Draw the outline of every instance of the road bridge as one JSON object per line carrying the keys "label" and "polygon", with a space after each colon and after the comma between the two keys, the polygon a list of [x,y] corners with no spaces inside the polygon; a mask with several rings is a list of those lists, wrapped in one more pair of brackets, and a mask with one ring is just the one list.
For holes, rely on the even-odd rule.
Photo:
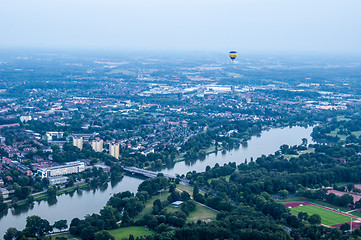
{"label": "road bridge", "polygon": [[[148,178],[154,178],[158,176],[159,172],[155,172],[148,170],[143,169],[135,167],[130,167],[122,166],[124,170],[125,171],[130,173],[135,174],[141,175]],[[167,174],[163,174],[164,177],[171,179],[175,179],[178,177],[171,175]],[[188,184],[189,182],[189,180],[187,179],[180,179],[181,182],[185,184]]]}

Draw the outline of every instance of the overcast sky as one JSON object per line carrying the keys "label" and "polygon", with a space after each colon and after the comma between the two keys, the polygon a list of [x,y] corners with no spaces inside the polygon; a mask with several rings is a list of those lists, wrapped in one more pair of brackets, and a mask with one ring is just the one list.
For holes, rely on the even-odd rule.
{"label": "overcast sky", "polygon": [[246,52],[304,52],[349,53],[361,54],[361,0],[0,0],[0,47],[24,48],[31,47],[62,48],[96,48],[140,50],[202,50],[227,51],[233,49]]}

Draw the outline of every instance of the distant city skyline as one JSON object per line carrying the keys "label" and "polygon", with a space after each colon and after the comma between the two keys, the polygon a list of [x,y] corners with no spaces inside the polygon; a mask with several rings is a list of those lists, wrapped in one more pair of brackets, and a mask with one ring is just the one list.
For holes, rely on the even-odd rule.
{"label": "distant city skyline", "polygon": [[361,1],[357,0],[340,1],[332,0],[322,0],[316,1],[306,0],[300,1],[278,0],[271,1],[265,0],[252,1],[248,0],[227,0],[223,1],[207,0],[192,1],[188,0],[176,0],[172,1],[158,0],[149,1],[143,0],[126,1],[106,0],[102,1],[88,0],[56,0],[52,1],[44,0],[23,1],[19,0],[6,1],[2,0],[0,4],[0,48],[61,48],[135,50],[220,51],[236,50],[240,52],[280,52],[284,53],[291,52],[312,52],[344,54],[361,54],[361,31],[359,30]]}

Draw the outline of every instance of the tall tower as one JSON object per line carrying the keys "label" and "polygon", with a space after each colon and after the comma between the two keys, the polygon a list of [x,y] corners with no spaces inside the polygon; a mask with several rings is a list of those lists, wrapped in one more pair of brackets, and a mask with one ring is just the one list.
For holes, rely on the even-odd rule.
{"label": "tall tower", "polygon": [[75,146],[79,148],[81,151],[83,148],[83,137],[78,137],[74,136],[73,139],[73,146]]}
{"label": "tall tower", "polygon": [[117,159],[119,159],[119,144],[117,143],[110,143],[109,146],[109,154]]}
{"label": "tall tower", "polygon": [[91,145],[94,151],[98,152],[102,152],[103,150],[103,140],[96,140],[92,141]]}

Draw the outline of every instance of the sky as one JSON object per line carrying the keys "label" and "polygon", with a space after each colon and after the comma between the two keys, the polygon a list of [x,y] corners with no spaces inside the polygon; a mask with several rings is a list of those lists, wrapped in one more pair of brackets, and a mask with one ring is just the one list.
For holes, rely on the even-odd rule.
{"label": "sky", "polygon": [[0,0],[0,48],[66,48],[89,49],[191,51],[221,51],[236,50],[242,52],[313,52],[361,55],[361,0],[355,0]]}

